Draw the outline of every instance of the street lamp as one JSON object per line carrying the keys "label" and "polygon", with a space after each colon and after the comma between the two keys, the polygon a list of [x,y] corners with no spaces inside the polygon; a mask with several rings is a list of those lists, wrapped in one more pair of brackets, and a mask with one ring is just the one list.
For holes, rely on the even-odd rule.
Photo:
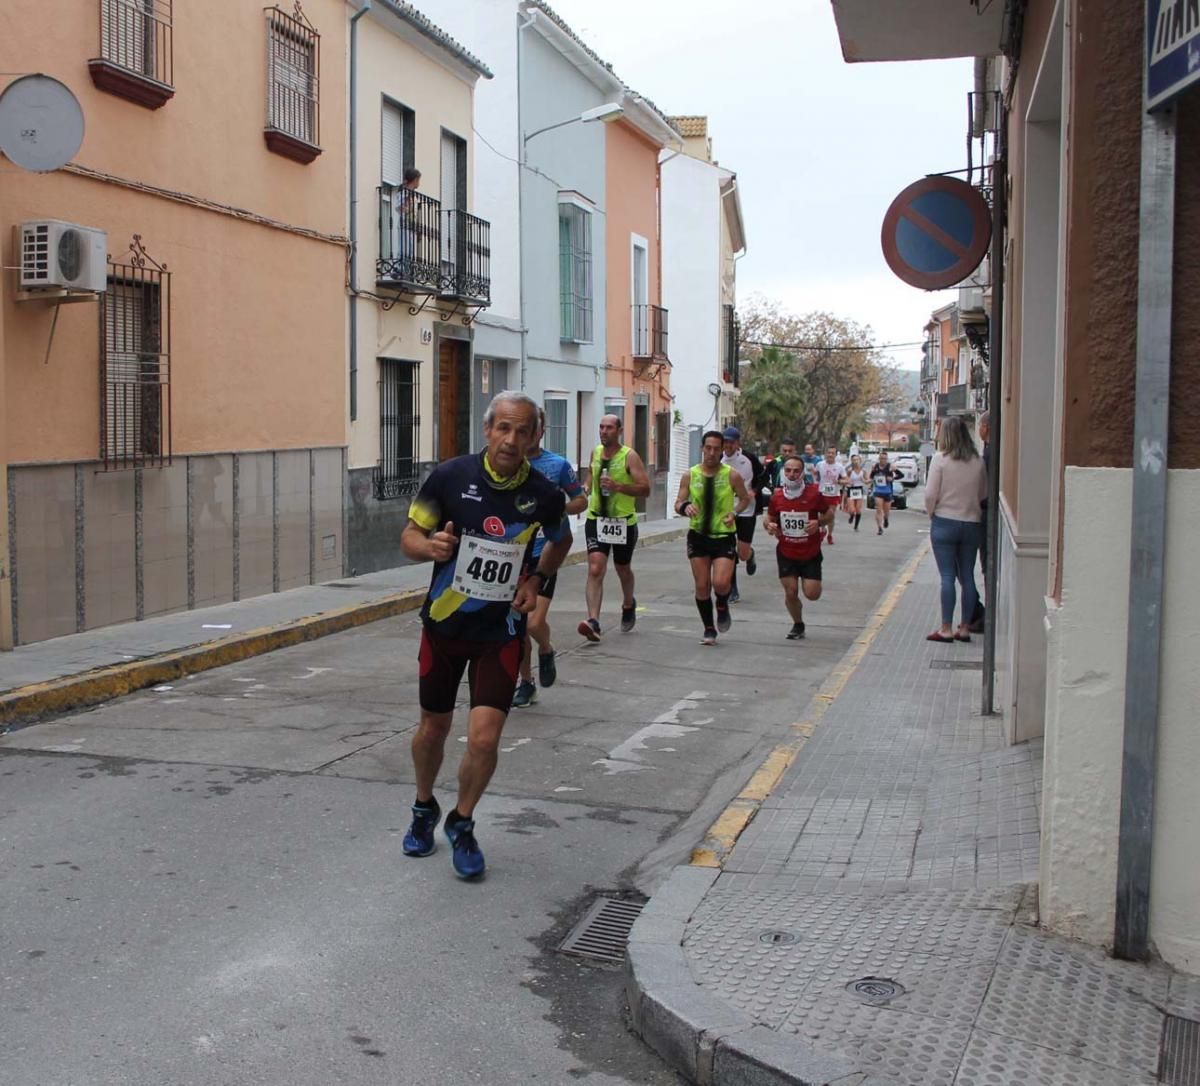
{"label": "street lamp", "polygon": [[597,121],[607,123],[615,120],[622,116],[624,112],[622,105],[616,102],[610,102],[584,111],[579,115],[535,130],[523,136],[523,144],[527,144],[529,140],[538,135],[554,129],[578,122],[588,123]]}

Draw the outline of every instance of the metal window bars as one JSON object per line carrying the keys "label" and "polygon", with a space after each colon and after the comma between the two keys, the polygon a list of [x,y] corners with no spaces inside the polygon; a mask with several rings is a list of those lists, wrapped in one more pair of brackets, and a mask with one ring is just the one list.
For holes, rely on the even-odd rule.
{"label": "metal window bars", "polygon": [[128,260],[124,264],[109,260],[107,289],[102,298],[100,330],[100,457],[106,470],[165,465],[171,463],[172,445],[170,379],[171,327],[170,272],[146,253],[139,235],[134,235]]}
{"label": "metal window bars", "polygon": [[633,357],[639,359],[668,360],[668,311],[663,306],[634,304],[632,308],[633,334]]}
{"label": "metal window bars", "polygon": [[442,210],[444,241],[442,294],[471,304],[486,305],[490,303],[490,223],[461,209]]}
{"label": "metal window bars", "polygon": [[420,463],[419,366],[416,362],[381,359],[379,389],[380,415],[380,458],[373,472],[373,494],[378,501],[416,495],[420,484]]}
{"label": "metal window bars", "polygon": [[441,257],[442,211],[440,201],[415,190],[401,186],[384,184],[378,188],[380,207],[379,221],[380,227],[379,252],[376,274],[377,282],[418,293],[438,293],[442,282]]}
{"label": "metal window bars", "polygon": [[588,344],[593,341],[593,294],[591,244],[591,214],[584,209],[569,203],[560,203],[559,208],[560,303],[560,340]]}
{"label": "metal window bars", "polygon": [[319,147],[319,52],[320,36],[308,20],[297,1],[294,14],[289,14],[276,6],[265,9],[268,30],[267,37],[266,124],[268,129],[278,131],[313,147]]}
{"label": "metal window bars", "polygon": [[100,0],[100,27],[101,55],[103,59],[123,69],[167,86],[173,85],[173,0]]}
{"label": "metal window bars", "polygon": [[735,387],[739,387],[740,377],[739,355],[740,351],[740,322],[737,316],[735,305],[725,304],[723,308],[723,349],[724,361],[723,368],[726,380]]}

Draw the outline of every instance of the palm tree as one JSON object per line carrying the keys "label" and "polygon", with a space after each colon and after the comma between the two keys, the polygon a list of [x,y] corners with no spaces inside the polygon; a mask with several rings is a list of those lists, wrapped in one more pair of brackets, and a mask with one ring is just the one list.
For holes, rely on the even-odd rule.
{"label": "palm tree", "polygon": [[737,413],[740,428],[754,439],[766,441],[769,447],[774,448],[783,437],[791,435],[807,410],[809,399],[807,384],[800,371],[794,356],[776,347],[767,347],[749,367],[737,398]]}

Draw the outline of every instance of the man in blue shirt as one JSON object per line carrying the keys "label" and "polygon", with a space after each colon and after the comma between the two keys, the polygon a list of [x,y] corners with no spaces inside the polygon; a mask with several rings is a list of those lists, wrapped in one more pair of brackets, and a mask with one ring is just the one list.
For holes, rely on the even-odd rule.
{"label": "man in blue shirt", "polygon": [[[411,561],[434,561],[429,591],[421,611],[423,629],[419,655],[420,722],[411,742],[417,789],[412,822],[402,844],[405,855],[426,857],[436,849],[434,832],[442,814],[432,791],[442,763],[462,675],[468,672],[470,695],[466,750],[459,766],[457,804],[446,817],[445,832],[451,844],[454,871],[465,879],[484,875],[484,859],[474,835],[473,812],[496,768],[499,743],[516,685],[527,614],[535,608],[539,587],[555,573],[572,545],[563,491],[529,466],[526,456],[538,433],[538,404],[522,392],[502,392],[493,399],[484,416],[485,451],[440,462],[421,487],[401,536],[401,549]],[[540,527],[548,540],[536,563],[532,560],[533,541]]]}
{"label": "man in blue shirt", "polygon": [[[532,641],[538,644],[539,680],[543,688],[550,688],[556,680],[556,665],[548,621],[548,614],[556,587],[557,574],[553,574],[540,588],[536,606],[529,616],[520,669],[520,679],[512,703],[514,708],[527,707],[537,701],[537,687],[532,678]],[[545,412],[539,408],[539,430],[534,447],[526,454],[530,465],[561,489],[567,498],[565,513],[572,515],[582,512],[587,506],[588,498],[570,462],[557,453],[541,448],[545,433]],[[545,543],[545,537],[540,531],[534,542],[533,556],[536,561]]]}

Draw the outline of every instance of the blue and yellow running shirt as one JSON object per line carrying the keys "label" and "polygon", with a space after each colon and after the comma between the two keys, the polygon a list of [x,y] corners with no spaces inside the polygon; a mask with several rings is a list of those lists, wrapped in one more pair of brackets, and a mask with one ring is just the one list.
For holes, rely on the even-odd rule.
{"label": "blue and yellow running shirt", "polygon": [[[555,452],[542,449],[538,456],[529,460],[529,464],[563,491],[569,501],[585,493],[575,470],[568,460]],[[533,559],[539,557],[545,543],[545,535],[540,531],[535,538],[533,553]]]}
{"label": "blue and yellow running shirt", "polygon": [[549,541],[559,541],[568,530],[563,491],[539,472],[532,471],[527,461],[512,479],[500,480],[486,463],[486,454],[469,454],[440,463],[426,480],[408,512],[411,520],[426,531],[438,531],[451,521],[460,541],[455,553],[447,562],[435,562],[429,591],[420,614],[425,625],[445,637],[478,641],[500,641],[524,635],[525,617],[509,606],[520,579],[533,567],[532,545],[540,527]]}

